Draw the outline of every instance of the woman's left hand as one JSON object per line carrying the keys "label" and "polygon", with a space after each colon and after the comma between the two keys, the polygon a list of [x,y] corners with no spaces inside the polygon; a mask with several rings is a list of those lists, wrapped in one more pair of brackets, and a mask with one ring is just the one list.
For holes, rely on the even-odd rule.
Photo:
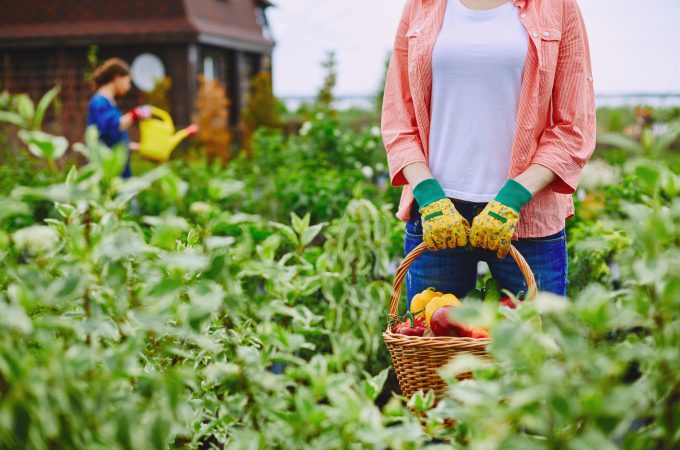
{"label": "woman's left hand", "polygon": [[469,241],[472,246],[490,250],[497,251],[498,258],[504,258],[509,253],[511,246],[511,240],[519,221],[519,213],[523,206],[532,199],[533,194],[520,183],[510,178],[499,192],[495,199],[488,203],[484,210],[474,218],[470,233]]}
{"label": "woman's left hand", "polygon": [[477,216],[473,220],[470,233],[469,241],[472,246],[481,248],[493,251],[497,251],[498,258],[503,258],[509,253],[511,245],[511,240],[519,220],[519,214],[514,210],[508,206],[495,200],[487,204],[486,208]]}

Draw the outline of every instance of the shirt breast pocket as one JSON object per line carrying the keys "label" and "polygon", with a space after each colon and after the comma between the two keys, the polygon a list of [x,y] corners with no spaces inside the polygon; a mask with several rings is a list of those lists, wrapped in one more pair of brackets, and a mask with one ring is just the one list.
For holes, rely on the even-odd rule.
{"label": "shirt breast pocket", "polygon": [[555,27],[540,27],[539,32],[541,42],[540,65],[539,71],[541,76],[540,83],[540,89],[541,93],[552,90],[557,64],[562,35],[561,30]]}

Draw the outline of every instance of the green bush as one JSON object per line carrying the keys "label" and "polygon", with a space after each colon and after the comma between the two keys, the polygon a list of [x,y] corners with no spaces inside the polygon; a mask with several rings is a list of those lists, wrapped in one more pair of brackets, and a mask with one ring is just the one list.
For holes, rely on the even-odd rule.
{"label": "green bush", "polygon": [[[137,165],[135,179],[116,178],[122,149],[107,149],[91,131],[81,149],[89,164],[37,184],[32,169],[12,171],[0,198],[0,448],[128,449],[147,448],[378,448],[403,449],[436,448],[407,407],[426,413],[433,436],[455,439],[454,449],[675,449],[680,445],[677,433],[680,407],[680,331],[677,315],[680,299],[680,181],[675,168],[653,159],[627,158],[620,185],[587,187],[585,194],[603,192],[609,200],[569,224],[572,280],[571,300],[544,295],[513,310],[468,299],[453,312],[458,320],[492,329],[491,361],[460,355],[442,371],[450,384],[448,396],[433,409],[432,394],[419,394],[408,400],[399,396],[382,337],[390,294],[392,258],[403,251],[403,224],[393,216],[399,190],[386,186],[383,150],[375,128],[354,133],[323,112],[304,125],[298,136],[262,129],[255,134],[253,161],[238,158],[225,170],[201,161],[176,161],[157,167]],[[475,378],[458,382],[454,375],[473,369]],[[449,418],[457,419],[453,430],[441,426]]]}

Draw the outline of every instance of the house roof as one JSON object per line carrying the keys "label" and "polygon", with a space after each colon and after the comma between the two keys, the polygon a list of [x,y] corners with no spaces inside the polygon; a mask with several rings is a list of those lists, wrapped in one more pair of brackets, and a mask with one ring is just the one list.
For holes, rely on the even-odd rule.
{"label": "house roof", "polygon": [[105,2],[100,0],[19,0],[5,3],[0,19],[0,47],[21,46],[45,46],[118,43],[135,42],[172,42],[198,40],[227,47],[242,47],[252,50],[268,50],[275,44],[267,33],[263,10],[271,4],[265,0],[114,0]]}

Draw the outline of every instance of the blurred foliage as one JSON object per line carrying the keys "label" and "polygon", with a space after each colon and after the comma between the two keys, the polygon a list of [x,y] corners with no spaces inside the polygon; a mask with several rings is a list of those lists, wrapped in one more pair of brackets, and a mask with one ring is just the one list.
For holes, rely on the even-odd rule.
{"label": "blurred foliage", "polygon": [[145,98],[145,102],[161,109],[171,114],[172,110],[169,94],[172,87],[172,79],[168,76],[164,76],[164,77],[155,81],[153,89],[149,92],[144,94]]}
{"label": "blurred foliage", "polygon": [[[230,187],[223,184],[210,185],[211,196],[191,205],[187,214],[177,215],[171,207],[157,215],[135,215],[127,205],[144,190],[157,191],[175,205],[185,202],[186,183],[164,166],[127,181],[107,176],[117,150],[102,147],[93,129],[81,151],[88,155],[89,165],[71,169],[64,179],[46,188],[18,187],[3,201],[3,211],[28,212],[39,199],[53,202],[58,215],[37,226],[23,228],[0,239],[0,327],[5,338],[0,346],[0,444],[4,448],[202,448],[211,444],[232,448],[272,448],[338,448],[349,442],[367,449],[387,443],[393,448],[412,448],[427,438],[397,396],[386,415],[374,404],[386,381],[388,358],[380,336],[388,293],[389,242],[398,225],[387,207],[379,209],[366,200],[352,200],[345,213],[330,223],[311,224],[310,216],[291,215],[285,223],[270,221],[261,216],[217,208],[211,200],[230,195]],[[272,371],[276,364],[285,364],[286,372]],[[361,251],[368,245],[374,252]]]}
{"label": "blurred foliage", "polygon": [[99,57],[98,59],[99,47],[93,44],[89,46],[87,51],[86,58],[88,67],[83,75],[86,82],[94,87],[93,74],[94,72],[99,65]]}
{"label": "blurred foliage", "polygon": [[253,76],[250,81],[249,92],[245,102],[245,105],[241,113],[241,124],[243,128],[243,133],[242,146],[247,158],[252,158],[252,135],[259,127],[279,128],[283,125],[280,120],[276,106],[276,99],[273,94],[272,87],[272,80],[270,72],[260,72]]}
{"label": "blurred foliage", "polygon": [[[135,160],[137,177],[120,180],[121,149],[103,147],[92,129],[78,149],[90,162],[61,174],[45,174],[33,167],[36,156],[19,159],[2,173],[0,204],[0,448],[130,449],[145,448],[204,449],[334,448],[585,449],[674,449],[679,447],[680,375],[680,328],[677,317],[680,300],[680,177],[672,161],[675,142],[660,147],[658,133],[649,148],[659,145],[658,153],[626,153],[625,159],[601,159],[583,179],[575,217],[569,224],[571,300],[544,295],[513,310],[467,299],[454,313],[458,321],[490,328],[492,361],[460,355],[441,372],[451,385],[446,399],[434,406],[432,396],[425,393],[406,399],[398,395],[390,360],[382,340],[393,273],[393,257],[403,252],[403,224],[393,216],[399,191],[390,187],[377,125],[356,130],[320,108],[292,135],[264,127],[254,132],[252,161],[240,154],[224,169],[219,162],[176,160],[158,167]],[[455,445],[435,445],[409,409],[425,414],[431,436],[455,439]],[[454,375],[472,370],[475,378],[458,382]],[[454,429],[442,427],[445,419],[456,419]]]}
{"label": "blurred foliage", "polygon": [[315,106],[316,109],[327,110],[333,110],[333,103],[335,99],[333,92],[337,82],[337,59],[334,51],[329,51],[326,55],[326,59],[321,63],[322,67],[325,71],[325,75],[323,83],[317,94]]}
{"label": "blurred foliage", "polygon": [[199,88],[197,93],[196,104],[195,122],[199,127],[196,139],[205,147],[206,157],[210,162],[218,160],[223,166],[232,159],[232,134],[230,130],[228,108],[230,101],[227,96],[224,86],[217,79],[206,79],[204,75],[199,75]]}

